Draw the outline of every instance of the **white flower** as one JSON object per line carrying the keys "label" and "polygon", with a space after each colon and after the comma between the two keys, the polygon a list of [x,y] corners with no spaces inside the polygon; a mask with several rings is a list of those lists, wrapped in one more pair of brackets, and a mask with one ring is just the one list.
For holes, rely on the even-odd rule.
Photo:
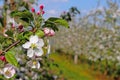
{"label": "white flower", "polygon": [[34,68],[35,70],[35,68],[39,69],[40,67],[40,63],[37,61],[33,61],[35,60],[31,61],[30,61],[27,63],[29,67]]}
{"label": "white flower", "polygon": [[34,55],[37,56],[42,56],[43,52],[42,48],[44,45],[43,39],[39,39],[38,36],[34,35],[36,36],[31,36],[29,40],[29,41],[22,45],[24,47],[22,48],[28,49],[27,54],[28,57],[33,57]]}
{"label": "white flower", "polygon": [[14,76],[15,72],[15,68],[14,67],[10,65],[6,65],[3,69],[3,74],[6,78],[10,78]]}
{"label": "white flower", "polygon": [[117,60],[120,61],[120,56],[117,56]]}

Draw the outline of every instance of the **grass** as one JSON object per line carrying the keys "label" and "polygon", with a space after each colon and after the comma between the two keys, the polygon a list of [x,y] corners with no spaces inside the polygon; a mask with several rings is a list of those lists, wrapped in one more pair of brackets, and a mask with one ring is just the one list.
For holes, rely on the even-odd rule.
{"label": "grass", "polygon": [[107,76],[105,76],[97,71],[92,70],[90,66],[89,65],[84,63],[74,64],[72,59],[65,56],[66,55],[57,54],[59,53],[54,53],[50,55],[50,59],[51,57],[53,59],[55,63],[59,65],[59,67],[57,68],[53,66],[50,68],[56,72],[56,73],[61,72],[63,77],[64,77],[68,80],[110,80],[112,79],[108,79]]}

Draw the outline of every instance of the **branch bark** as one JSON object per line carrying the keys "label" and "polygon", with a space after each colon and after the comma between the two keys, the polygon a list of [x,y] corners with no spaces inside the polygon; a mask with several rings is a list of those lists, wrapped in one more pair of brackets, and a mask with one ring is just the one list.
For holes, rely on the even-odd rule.
{"label": "branch bark", "polygon": [[19,41],[21,40],[19,40],[15,42],[3,51],[0,52],[0,55],[6,52],[11,49],[11,48],[21,42]]}

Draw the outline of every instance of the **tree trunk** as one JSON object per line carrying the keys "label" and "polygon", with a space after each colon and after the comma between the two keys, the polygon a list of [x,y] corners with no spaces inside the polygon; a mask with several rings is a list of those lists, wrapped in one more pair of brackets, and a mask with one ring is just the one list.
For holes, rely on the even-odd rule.
{"label": "tree trunk", "polygon": [[74,64],[77,64],[78,62],[78,54],[75,54],[74,57]]}

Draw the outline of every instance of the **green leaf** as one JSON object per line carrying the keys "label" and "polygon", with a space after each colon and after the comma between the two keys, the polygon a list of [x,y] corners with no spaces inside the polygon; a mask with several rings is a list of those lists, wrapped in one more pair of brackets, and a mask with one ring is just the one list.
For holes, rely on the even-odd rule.
{"label": "green leaf", "polygon": [[24,38],[29,40],[29,38],[32,34],[33,36],[33,33],[29,31],[27,31],[23,33],[23,36]]}
{"label": "green leaf", "polygon": [[13,37],[13,31],[11,30],[7,30],[6,34],[11,37]]}
{"label": "green leaf", "polygon": [[6,60],[11,64],[17,67],[18,65],[18,63],[15,57],[15,56],[12,51],[8,51],[5,55]]}
{"label": "green leaf", "polygon": [[23,33],[19,33],[17,36],[17,39],[20,40],[24,40],[25,39],[23,35]]}
{"label": "green leaf", "polygon": [[12,14],[9,14],[13,17],[15,17],[19,18],[24,21],[28,22],[28,20],[32,20],[31,21],[33,20],[33,16],[31,12],[27,10],[23,11],[14,11],[10,13]]}
{"label": "green leaf", "polygon": [[44,25],[42,26],[45,27],[49,27],[53,29],[55,32],[57,30],[58,32],[58,28],[56,24],[55,23],[46,21]]}
{"label": "green leaf", "polygon": [[67,21],[63,19],[59,18],[52,17],[47,20],[50,21],[51,21],[56,24],[64,27],[69,28],[69,25]]}
{"label": "green leaf", "polygon": [[57,24],[63,26],[67,28],[69,28],[68,22],[62,19],[59,19],[54,22]]}
{"label": "green leaf", "polygon": [[63,19],[59,18],[52,17],[50,18],[46,21],[45,20],[45,25],[44,23],[43,27],[49,27],[53,29],[54,30],[58,30],[58,26],[62,26],[68,28],[69,28],[69,25],[67,21]]}
{"label": "green leaf", "polygon": [[45,35],[43,31],[42,30],[38,30],[35,34],[40,37],[43,37]]}

